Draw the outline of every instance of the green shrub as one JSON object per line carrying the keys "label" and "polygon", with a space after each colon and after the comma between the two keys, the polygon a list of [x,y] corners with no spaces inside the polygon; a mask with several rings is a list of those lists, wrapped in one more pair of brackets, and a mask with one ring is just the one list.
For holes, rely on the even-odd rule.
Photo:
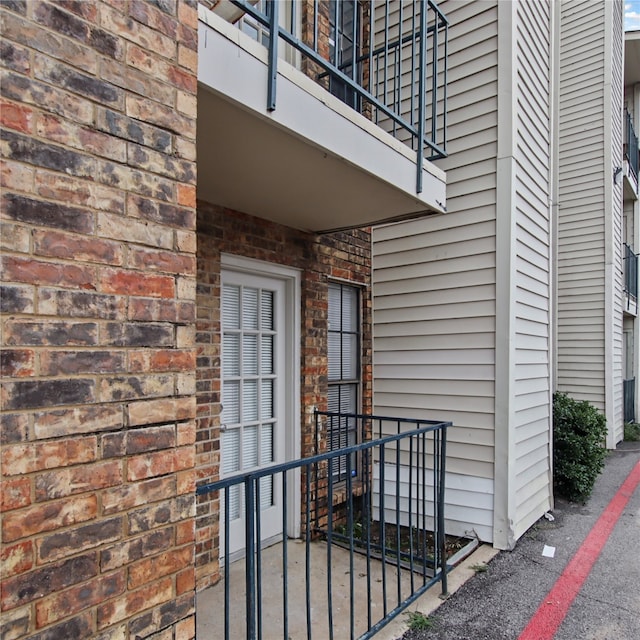
{"label": "green shrub", "polygon": [[640,424],[636,423],[625,423],[624,428],[624,441],[640,441]]}
{"label": "green shrub", "polygon": [[556,491],[569,500],[584,503],[591,493],[596,479],[603,468],[607,452],[605,448],[606,428],[606,419],[594,406],[587,402],[574,400],[564,393],[555,393],[553,399],[554,463],[554,483]]}

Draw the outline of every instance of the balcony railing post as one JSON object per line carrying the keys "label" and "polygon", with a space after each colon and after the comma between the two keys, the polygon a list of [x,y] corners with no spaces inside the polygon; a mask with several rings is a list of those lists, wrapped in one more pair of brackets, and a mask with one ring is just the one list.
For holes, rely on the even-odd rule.
{"label": "balcony railing post", "polygon": [[424,156],[425,112],[425,77],[427,30],[426,2],[420,2],[420,20],[419,67],[420,71],[418,81],[419,88],[418,107],[419,114],[417,142],[417,156],[416,160],[417,170],[416,191],[418,194],[422,192],[423,184],[422,175]]}
{"label": "balcony railing post", "polygon": [[267,110],[272,111],[276,109],[276,92],[278,65],[279,22],[278,10],[279,0],[271,0],[269,3],[269,35],[268,62],[268,77]]}
{"label": "balcony railing post", "polygon": [[444,510],[445,486],[445,471],[446,451],[447,427],[445,424],[442,430],[435,433],[436,437],[441,438],[439,454],[438,482],[439,486],[439,494],[436,502],[436,506],[438,510],[438,522],[437,526],[440,539],[441,582],[442,588],[442,594],[446,595],[448,591],[447,576],[447,568],[445,527]]}
{"label": "balcony railing post", "polygon": [[[253,640],[256,636],[256,583],[254,550],[255,540],[254,535],[255,517],[254,481],[252,477],[248,477],[245,482],[245,510],[246,528],[245,533],[246,539],[245,543],[246,563],[245,567],[246,573],[246,612],[247,638]],[[224,562],[229,562],[227,557]]]}

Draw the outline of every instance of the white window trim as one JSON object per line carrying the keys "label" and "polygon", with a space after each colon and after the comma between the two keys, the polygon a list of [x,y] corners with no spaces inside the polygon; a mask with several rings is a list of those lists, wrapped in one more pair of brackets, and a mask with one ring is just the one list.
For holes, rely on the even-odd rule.
{"label": "white window trim", "polygon": [[[301,361],[300,357],[301,295],[301,270],[294,268],[236,255],[221,253],[221,269],[250,274],[256,274],[283,281],[285,288],[285,333],[286,337],[285,360],[287,364],[291,363],[291,367],[285,367],[285,377],[283,383],[293,392],[286,394],[287,399],[285,409],[286,431],[285,454],[286,460],[298,460],[301,455],[301,437],[300,416],[301,412],[300,393],[300,379]],[[289,490],[286,500],[288,513],[287,536],[299,539],[301,528],[300,513],[301,495],[300,468],[290,472],[293,476],[288,483]]]}

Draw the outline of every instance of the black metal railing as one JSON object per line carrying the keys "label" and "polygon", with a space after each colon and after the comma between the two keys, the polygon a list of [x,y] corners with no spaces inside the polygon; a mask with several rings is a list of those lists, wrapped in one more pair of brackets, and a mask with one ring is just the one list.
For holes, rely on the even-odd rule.
{"label": "black metal railing", "polygon": [[631,311],[636,308],[638,292],[638,255],[634,253],[631,247],[625,243],[624,246],[624,290],[626,299],[625,304],[625,311]]}
{"label": "black metal railing", "polygon": [[624,419],[625,423],[632,423],[636,421],[635,410],[635,377],[630,379],[625,379],[623,382],[623,393],[624,415]]}
{"label": "black metal railing", "polygon": [[[267,108],[273,111],[276,107],[278,44],[281,40],[299,52],[307,63],[319,70],[312,75],[343,101],[407,143],[417,154],[416,192],[422,192],[422,172],[424,159],[432,160],[446,156],[447,63],[448,20],[433,0],[416,0],[394,3],[365,3],[349,0],[321,3],[317,0],[310,4],[291,2],[289,28],[279,27],[279,1],[266,0],[265,12],[245,0],[230,0],[267,30],[269,68],[267,94]],[[312,7],[312,16],[305,16],[309,41],[304,42],[295,36],[296,12],[303,6]],[[326,20],[330,33],[326,34]]]}
{"label": "black metal railing", "polygon": [[630,174],[637,185],[638,181],[639,149],[638,144],[638,137],[634,129],[632,118],[628,110],[625,109],[625,127],[624,150],[624,157],[628,164]]}
{"label": "black metal railing", "polygon": [[[359,431],[374,435],[368,441],[223,479],[197,488],[197,495],[212,494],[220,508],[221,564],[220,598],[216,610],[216,627],[199,633],[199,638],[276,638],[303,637],[322,640],[369,639],[439,580],[444,594],[447,590],[447,564],[444,527],[444,483],[447,428],[451,423],[349,414],[358,424]],[[270,548],[264,548],[263,520],[265,511],[265,485],[269,496],[280,496],[280,534],[269,539]],[[232,519],[227,517],[238,494],[240,507],[236,513],[242,522],[243,570],[234,572],[232,545]],[[343,458],[347,470],[342,485],[332,480],[333,461]],[[292,512],[300,513],[301,541],[290,540]],[[326,423],[346,415],[326,412],[315,412],[316,424]],[[275,548],[275,573],[270,574],[263,557]],[[290,498],[301,487],[301,504],[292,505]],[[290,560],[294,551],[304,554],[302,560]],[[350,473],[357,463],[358,474]],[[345,590],[338,595],[338,584]]]}

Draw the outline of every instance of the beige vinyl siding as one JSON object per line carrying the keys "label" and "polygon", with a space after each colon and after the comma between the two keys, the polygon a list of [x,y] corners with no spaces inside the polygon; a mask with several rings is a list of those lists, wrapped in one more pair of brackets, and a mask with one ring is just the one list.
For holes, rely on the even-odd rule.
{"label": "beige vinyl siding", "polygon": [[[624,232],[623,225],[622,179],[619,185],[611,184],[611,217],[610,236],[607,241],[611,251],[611,313],[607,315],[610,319],[612,375],[610,392],[611,396],[610,404],[607,408],[607,415],[609,431],[606,445],[612,448],[623,439],[624,413],[623,391],[624,369],[624,341],[623,334],[624,280],[623,245]],[[613,156],[606,159],[611,171],[622,164],[623,128],[623,54],[624,48],[622,3],[611,3],[607,10],[611,13],[611,29],[609,40],[611,52],[611,67],[610,120],[612,124],[610,145],[606,145]]]}
{"label": "beige vinyl siding", "polygon": [[497,242],[498,286],[496,410],[496,497],[494,519],[494,546],[509,547],[551,506],[551,461],[550,318],[551,250],[550,246],[551,160],[551,7],[549,1],[506,3],[500,9],[501,28],[505,30],[499,43],[507,49],[500,57],[499,85],[501,93],[498,151],[498,235]]}
{"label": "beige vinyl siding", "polygon": [[[495,163],[497,144],[497,8],[495,2],[443,2],[439,4],[450,20],[449,47],[448,145],[449,157],[437,164],[447,171],[447,214],[376,228],[373,232],[374,377],[374,409],[377,414],[427,418],[453,422],[447,445],[447,530],[455,534],[473,530],[485,541],[492,541],[495,383],[495,216],[496,194]],[[400,495],[409,495],[404,485]]]}
{"label": "beige vinyl siding", "polygon": [[[453,535],[484,538],[490,534],[492,528],[493,490],[494,480],[479,478],[470,483],[468,475],[446,473],[446,529],[448,534]],[[416,497],[416,481],[415,474],[410,476],[411,465],[407,464],[402,467],[399,485],[396,481],[395,465],[387,465],[385,472],[385,487],[386,495],[399,496],[400,514],[400,524],[407,526],[422,525],[421,503]],[[396,522],[395,499],[385,504],[385,522]],[[380,489],[381,475],[380,466],[376,463],[373,470],[373,487],[376,494]],[[433,502],[428,502],[426,510],[426,527],[430,530],[433,526]],[[373,504],[373,519],[380,519],[379,503],[374,499]],[[427,496],[431,496],[433,492],[432,478],[427,478],[425,489]],[[411,501],[408,500],[411,491]],[[472,527],[469,522],[475,523]]]}
{"label": "beige vinyl siding", "polygon": [[576,398],[590,401],[606,415],[609,432],[606,445],[613,447],[622,437],[623,411],[622,385],[623,375],[623,270],[622,249],[623,227],[621,190],[612,181],[614,168],[621,165],[622,131],[622,2],[597,3],[570,1],[561,3],[560,83],[559,114],[559,178],[557,345],[557,388]]}
{"label": "beige vinyl siding", "polygon": [[[558,194],[559,206],[557,262],[557,390],[568,392],[574,398],[588,400],[604,411],[605,405],[605,300],[604,135],[604,21],[605,3],[580,2],[570,0],[560,5],[561,36],[559,58],[559,133]],[[588,151],[583,148],[584,140],[589,140]]]}

